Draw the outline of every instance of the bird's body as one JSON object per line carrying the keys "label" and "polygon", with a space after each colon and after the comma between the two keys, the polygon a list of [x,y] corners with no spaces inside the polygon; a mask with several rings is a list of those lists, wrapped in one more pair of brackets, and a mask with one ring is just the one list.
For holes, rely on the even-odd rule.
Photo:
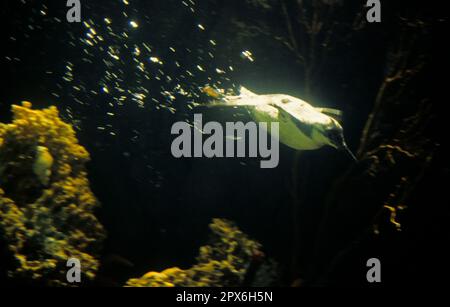
{"label": "bird's body", "polygon": [[239,108],[242,107],[247,109],[253,119],[257,122],[279,122],[279,141],[284,144],[297,150],[314,150],[327,145],[348,151],[353,158],[353,154],[349,151],[343,137],[343,131],[342,127],[336,119],[329,115],[339,116],[341,112],[337,110],[325,108],[315,108],[308,103],[298,98],[283,94],[276,94],[258,95],[241,86],[240,95],[236,96],[226,95],[222,95],[220,99],[213,102],[213,105],[235,107]]}
{"label": "bird's body", "polygon": [[242,107],[247,107],[251,116],[256,122],[279,122],[279,138],[280,142],[292,148],[299,150],[312,150],[317,149],[325,145],[325,140],[318,134],[316,129],[313,129],[313,125],[332,125],[335,120],[328,116],[323,114],[304,101],[300,99],[287,95],[279,94],[257,95],[242,87],[239,96],[225,96],[222,98],[227,105]]}

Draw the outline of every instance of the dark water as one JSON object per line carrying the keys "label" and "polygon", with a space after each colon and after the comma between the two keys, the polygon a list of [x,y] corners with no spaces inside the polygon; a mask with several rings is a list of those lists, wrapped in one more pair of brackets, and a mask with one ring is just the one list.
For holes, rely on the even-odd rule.
{"label": "dark water", "polygon": [[[102,253],[105,258],[117,254],[135,264],[133,268],[105,268],[103,273],[118,284],[151,270],[158,271],[174,266],[185,268],[194,264],[199,247],[208,240],[210,219],[217,217],[231,219],[247,234],[262,243],[265,253],[279,263],[280,285],[288,285],[300,278],[311,284],[338,284],[365,285],[366,259],[379,256],[387,264],[382,279],[388,284],[414,283],[415,277],[430,281],[435,270],[427,268],[431,258],[439,268],[439,248],[449,231],[441,231],[441,223],[448,215],[439,204],[441,178],[448,175],[448,168],[440,163],[445,155],[434,146],[441,141],[437,135],[436,120],[421,130],[417,128],[401,141],[414,148],[417,138],[425,139],[424,152],[436,152],[431,165],[405,198],[410,207],[400,218],[404,224],[401,233],[387,225],[379,236],[369,235],[372,221],[398,182],[398,173],[380,172],[372,182],[365,175],[371,162],[354,162],[344,154],[328,147],[300,154],[283,144],[280,148],[280,163],[275,169],[261,169],[255,158],[177,159],[170,154],[172,124],[178,120],[192,121],[194,111],[189,107],[206,99],[199,89],[207,84],[236,91],[241,84],[259,94],[282,93],[305,99],[315,106],[331,107],[344,110],[342,123],[349,148],[358,152],[361,135],[385,77],[395,67],[390,49],[401,46],[398,56],[409,64],[418,59],[426,64],[416,80],[405,89],[409,96],[393,91],[381,117],[372,147],[393,140],[403,118],[412,116],[423,99],[432,109],[426,118],[434,118],[438,112],[430,97],[431,24],[441,24],[437,16],[431,17],[431,9],[412,4],[383,2],[382,22],[378,24],[359,23],[365,16],[364,1],[332,1],[318,9],[307,0],[305,23],[313,19],[316,10],[324,28],[313,41],[303,25],[293,21],[301,17],[294,1],[129,1],[128,5],[121,1],[82,1],[82,23],[67,23],[65,1],[3,1],[2,19],[7,20],[1,59],[3,76],[0,107],[2,122],[9,121],[9,105],[25,100],[32,101],[35,108],[56,105],[64,119],[75,127],[80,143],[92,154],[88,169],[92,190],[103,205],[96,213],[109,234]],[[236,117],[231,110],[218,109],[204,112],[204,121],[251,120],[244,115]],[[425,22],[425,30],[402,30],[400,17]],[[251,57],[242,55],[246,51],[251,51]],[[294,36],[297,47],[289,40]],[[411,174],[411,182],[419,175]]]}

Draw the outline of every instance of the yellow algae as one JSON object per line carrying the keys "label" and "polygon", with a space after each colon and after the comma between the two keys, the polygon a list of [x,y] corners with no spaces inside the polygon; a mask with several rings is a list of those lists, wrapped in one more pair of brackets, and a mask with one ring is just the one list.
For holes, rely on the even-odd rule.
{"label": "yellow algae", "polygon": [[214,219],[210,226],[212,233],[212,244],[200,247],[199,255],[197,258],[197,264],[190,268],[184,270],[177,267],[169,268],[161,272],[150,272],[139,278],[134,278],[127,281],[126,287],[158,287],[179,286],[183,287],[190,286],[197,287],[214,286],[218,287],[225,286],[235,286],[240,285],[243,281],[249,265],[253,260],[255,253],[261,249],[261,245],[257,242],[250,239],[235,226],[232,222],[222,219]]}
{"label": "yellow algae", "polygon": [[6,244],[6,250],[14,260],[7,268],[9,278],[20,280],[25,279],[48,285],[68,285],[65,275],[67,271],[66,263],[69,257],[78,258],[83,265],[82,280],[86,281],[94,278],[99,266],[97,256],[105,235],[103,228],[93,214],[93,210],[98,206],[98,202],[90,189],[84,164],[89,160],[89,154],[78,142],[73,128],[61,120],[56,107],[33,111],[31,102],[22,102],[22,106],[12,105],[13,121],[8,124],[0,123],[0,203],[0,230],[1,238]]}
{"label": "yellow algae", "polygon": [[22,106],[25,108],[30,108],[30,110],[32,106],[31,102],[27,101],[22,101]]}

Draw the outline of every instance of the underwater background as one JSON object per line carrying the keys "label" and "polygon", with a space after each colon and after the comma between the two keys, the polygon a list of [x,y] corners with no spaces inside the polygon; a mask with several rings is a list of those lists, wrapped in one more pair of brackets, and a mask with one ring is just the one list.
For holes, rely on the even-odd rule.
{"label": "underwater background", "polygon": [[[71,188],[82,190],[99,201],[88,201],[89,219],[68,229],[73,236],[76,227],[94,227],[87,230],[95,248],[74,241],[96,259],[94,268],[82,282],[85,286],[149,285],[374,286],[366,281],[367,259],[379,258],[382,265],[382,285],[438,284],[447,258],[442,248],[450,242],[447,183],[449,173],[440,105],[431,97],[445,86],[432,72],[432,29],[440,32],[447,18],[422,2],[382,1],[382,23],[367,23],[365,1],[313,0],[169,1],[81,1],[81,23],[66,22],[66,1],[5,1],[1,4],[3,31],[1,57],[0,123],[12,122],[11,106],[29,100],[32,104],[16,111],[26,118],[52,118],[48,127],[70,124],[76,134],[41,134],[71,145],[60,152],[79,154],[69,163],[79,176]],[[304,99],[313,105],[343,110],[342,124],[348,145],[358,158],[357,163],[330,147],[300,153],[280,143],[280,164],[274,169],[261,169],[256,158],[174,158],[170,152],[172,123],[193,120],[194,104],[208,101],[201,89],[206,85],[237,92],[241,85],[259,94],[283,93]],[[16,242],[39,221],[25,214],[20,219],[3,209],[1,230],[1,285],[53,285],[66,275],[52,275],[52,253],[45,232],[34,231],[25,247]],[[17,126],[0,128],[0,179],[0,206],[21,208],[37,199],[46,186],[27,181],[28,172],[12,173],[20,155],[35,154],[20,141]],[[204,110],[204,121],[249,121],[248,116],[224,109]],[[128,282],[150,272],[159,272],[175,267],[186,270],[200,263],[207,263],[181,279],[179,270],[166,271],[166,276],[150,274],[154,282]],[[45,275],[32,274],[33,269],[20,270],[19,253],[38,263],[46,259]],[[65,231],[56,218],[49,222],[57,234]],[[31,113],[54,105],[60,113]],[[42,214],[51,219],[63,209],[58,207]],[[20,237],[14,227],[19,219],[23,225]],[[39,138],[38,130],[29,132],[28,140]],[[222,238],[229,238],[225,245],[213,245]],[[89,154],[89,158],[75,145],[77,141]],[[226,254],[234,255],[210,264]],[[234,269],[223,267],[226,259]],[[29,166],[34,158],[30,156],[25,164]]]}

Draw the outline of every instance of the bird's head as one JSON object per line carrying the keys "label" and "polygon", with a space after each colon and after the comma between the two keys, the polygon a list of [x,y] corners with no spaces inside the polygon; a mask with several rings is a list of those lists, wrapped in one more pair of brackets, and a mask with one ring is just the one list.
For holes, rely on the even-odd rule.
{"label": "bird's head", "polygon": [[332,119],[331,123],[325,127],[324,132],[324,136],[326,140],[327,145],[331,146],[341,151],[347,152],[351,157],[352,159],[357,160],[353,153],[351,152],[346,143],[344,138],[343,129],[342,127],[336,120]]}

